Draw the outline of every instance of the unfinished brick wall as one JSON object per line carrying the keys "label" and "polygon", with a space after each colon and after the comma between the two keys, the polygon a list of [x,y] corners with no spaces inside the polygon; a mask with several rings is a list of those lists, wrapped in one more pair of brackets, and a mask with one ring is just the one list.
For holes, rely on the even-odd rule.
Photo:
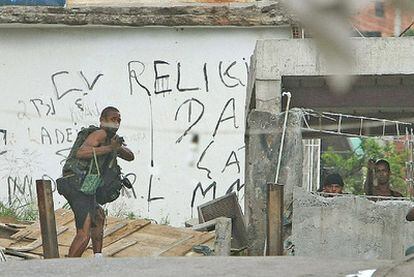
{"label": "unfinished brick wall", "polygon": [[[360,31],[364,33],[367,32],[377,32],[381,33],[381,36],[386,37],[394,36],[394,30],[396,15],[396,8],[390,3],[383,3],[383,14],[381,17],[381,11],[377,9],[376,13],[376,2],[383,2],[381,1],[371,1],[371,3],[369,4],[356,15],[353,18],[354,26]],[[414,16],[414,11],[401,11],[401,32],[410,25],[413,20]]]}

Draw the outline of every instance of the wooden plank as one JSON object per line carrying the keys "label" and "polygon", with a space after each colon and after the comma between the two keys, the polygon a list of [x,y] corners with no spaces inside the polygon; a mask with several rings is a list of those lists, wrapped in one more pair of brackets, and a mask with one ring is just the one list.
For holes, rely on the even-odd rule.
{"label": "wooden plank", "polygon": [[137,241],[135,240],[131,240],[127,238],[124,238],[104,248],[103,249],[102,253],[103,251],[104,256],[112,256],[127,248],[136,244],[137,244]]}
{"label": "wooden plank", "polygon": [[28,224],[24,224],[10,223],[5,223],[5,225],[10,227],[13,228],[19,229],[23,229],[29,226]]}
{"label": "wooden plank", "polygon": [[210,240],[215,236],[214,233],[201,233],[201,235],[195,236],[194,237],[194,238],[188,240],[170,249],[162,254],[161,256],[183,256],[190,251],[191,251],[193,246],[198,244],[202,244]]}
{"label": "wooden plank", "polygon": [[4,238],[0,238],[0,249],[1,247],[6,248],[13,244],[14,240]]}
{"label": "wooden plank", "polygon": [[44,258],[48,259],[55,258],[59,258],[59,254],[57,236],[56,220],[55,215],[53,196],[52,184],[50,180],[46,180],[38,179],[36,182],[36,189],[37,199],[39,218],[41,229],[41,234],[44,253]]}
{"label": "wooden plank", "polygon": [[268,183],[267,186],[267,241],[266,256],[278,256],[283,255],[283,224],[284,194],[284,186],[278,184]]}
{"label": "wooden plank", "polygon": [[215,219],[204,222],[193,226],[191,229],[195,231],[206,231],[211,228],[212,228],[216,225],[216,221]]}
{"label": "wooden plank", "polygon": [[20,230],[13,227],[11,227],[6,224],[0,223],[0,237],[9,237],[19,231]]}
{"label": "wooden plank", "polygon": [[[74,223],[72,224],[68,224],[66,227],[70,228],[64,233],[58,237],[58,243],[59,245],[70,246],[76,234],[76,228]],[[109,229],[107,230],[114,228],[115,225],[119,224],[120,220],[121,219],[110,217],[107,218],[107,222],[105,225],[105,229]]]}
{"label": "wooden plank", "polygon": [[[40,237],[40,225],[39,221],[36,221],[36,222],[30,225],[11,236],[11,238],[18,240],[24,238],[34,239],[35,240]],[[74,220],[74,216],[72,211],[71,210],[63,209],[59,209],[55,211],[56,225],[59,226],[65,225]]]}
{"label": "wooden plank", "polygon": [[105,238],[110,235],[123,228],[129,224],[126,222],[121,222],[117,224],[116,225],[111,227],[112,228],[106,228],[104,231],[103,237]]}
{"label": "wooden plank", "polygon": [[127,226],[111,234],[104,238],[103,242],[103,246],[104,248],[115,242],[124,238],[151,224],[151,222],[147,220],[134,220],[129,222],[128,222]]}
{"label": "wooden plank", "polygon": [[18,251],[12,249],[6,248],[4,252],[5,254],[14,256],[26,259],[39,259],[43,258],[41,256],[29,253],[25,253]]}
{"label": "wooden plank", "polygon": [[[69,251],[70,246],[60,245],[59,246],[59,252],[60,258],[67,258],[67,255]],[[86,249],[82,256],[82,258],[89,258],[94,256],[94,254],[92,250],[90,249]],[[42,256],[43,251],[42,247],[40,247],[36,249],[26,253],[35,254]]]}
{"label": "wooden plank", "polygon": [[153,256],[157,255],[164,249],[168,248],[178,240],[180,240],[190,235],[199,235],[199,232],[195,232],[189,229],[177,228],[169,226],[155,224],[151,224],[128,236],[128,239],[135,240],[139,241],[139,246],[130,247],[116,254],[115,257],[134,257]]}
{"label": "wooden plank", "polygon": [[188,235],[190,236],[185,236],[185,237],[169,245],[163,249],[162,249],[157,253],[156,253],[152,256],[160,256],[165,253],[172,249],[172,248],[177,247],[177,246],[186,242],[195,237],[193,236],[195,235]]}
{"label": "wooden plank", "polygon": [[[42,246],[42,240],[43,239],[39,238],[38,239],[24,246],[20,247],[10,247],[9,249],[15,250],[21,252],[29,252],[41,246]],[[59,227],[59,228],[57,231],[57,235],[59,235],[68,230],[68,227],[64,226],[63,227]]]}
{"label": "wooden plank", "polygon": [[[72,211],[70,210],[64,209],[60,209],[56,211],[56,225],[58,229],[60,226],[64,226],[74,221],[74,216]],[[40,232],[41,232],[40,228],[33,231],[24,237],[31,239],[36,239],[40,237]]]}
{"label": "wooden plank", "polygon": [[21,239],[25,237],[32,232],[40,229],[40,225],[39,222],[37,222],[19,231],[10,237],[13,239],[15,239],[17,240]]}
{"label": "wooden plank", "polygon": [[148,234],[149,235],[151,234],[155,236],[161,237],[166,239],[170,239],[170,241],[175,241],[182,238],[184,233],[189,235],[194,234],[200,234],[200,232],[197,232],[192,230],[188,228],[180,228],[157,224],[151,224],[141,231],[139,232],[144,232]]}
{"label": "wooden plank", "polygon": [[[105,238],[110,235],[123,228],[129,224],[126,222],[121,222],[117,224],[114,225],[116,226],[111,226],[111,228],[105,228],[104,231],[103,238]],[[91,240],[88,244],[88,248],[91,247],[92,247],[92,242]]]}

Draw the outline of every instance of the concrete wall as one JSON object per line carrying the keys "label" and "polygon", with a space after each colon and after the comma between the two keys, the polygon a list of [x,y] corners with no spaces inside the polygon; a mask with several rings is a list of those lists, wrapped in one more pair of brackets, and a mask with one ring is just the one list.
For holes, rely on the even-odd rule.
{"label": "concrete wall", "polygon": [[406,214],[413,203],[408,201],[388,201],[372,202],[360,196],[347,196],[331,198],[326,198],[297,189],[295,193],[292,236],[296,255],[301,256],[316,256],[350,258],[385,259],[397,259],[403,257],[406,249],[414,244],[414,223],[405,221]]}
{"label": "concrete wall", "polygon": [[99,6],[130,6],[146,4],[164,4],[168,5],[172,3],[174,4],[179,3],[216,3],[214,4],[221,3],[236,3],[255,2],[255,0],[172,0],[174,1],[168,0],[112,0],[67,0],[66,2],[68,6],[90,6],[94,5]]}
{"label": "concrete wall", "polygon": [[[54,180],[60,175],[62,164],[80,128],[92,124],[97,124],[100,110],[108,105],[115,105],[121,110],[122,122],[120,133],[137,156],[133,163],[120,162],[125,173],[131,173],[136,176],[135,189],[136,194],[126,193],[108,208],[115,210],[131,211],[138,215],[159,220],[166,220],[175,225],[179,225],[192,216],[197,205],[233,190],[243,195],[244,173],[244,107],[249,57],[252,53],[257,39],[291,36],[288,28],[79,28],[62,27],[58,28],[1,28],[0,33],[2,40],[0,47],[0,117],[0,201],[24,205],[34,194],[34,180],[42,177]],[[55,192],[55,206],[60,207],[66,202]]]}

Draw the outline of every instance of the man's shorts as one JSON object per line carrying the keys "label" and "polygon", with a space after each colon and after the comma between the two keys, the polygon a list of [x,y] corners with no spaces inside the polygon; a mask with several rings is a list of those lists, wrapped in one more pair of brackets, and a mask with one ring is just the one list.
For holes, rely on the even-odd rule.
{"label": "man's shorts", "polygon": [[91,216],[92,226],[96,226],[96,218],[98,209],[102,209],[96,201],[95,195],[87,195],[77,189],[77,176],[67,176],[62,178],[58,182],[58,189],[59,193],[63,195],[68,202],[74,214],[76,227],[78,229],[82,229],[88,214]]}

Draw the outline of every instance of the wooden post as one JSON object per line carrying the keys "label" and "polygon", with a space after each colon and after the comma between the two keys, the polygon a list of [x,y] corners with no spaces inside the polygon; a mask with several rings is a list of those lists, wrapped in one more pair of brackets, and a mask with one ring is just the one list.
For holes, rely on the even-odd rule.
{"label": "wooden post", "polygon": [[272,256],[283,255],[283,212],[284,202],[283,198],[284,190],[284,186],[277,184],[269,183],[267,186],[267,247],[266,256]]}
{"label": "wooden post", "polygon": [[45,259],[52,258],[59,258],[59,254],[58,247],[56,226],[53,199],[51,181],[49,180],[36,180],[37,200],[38,198],[39,217],[43,249],[43,255]]}
{"label": "wooden post", "polygon": [[230,256],[231,251],[231,247],[232,225],[232,218],[220,217],[215,219],[216,222],[215,227],[215,241],[214,246],[215,256]]}

